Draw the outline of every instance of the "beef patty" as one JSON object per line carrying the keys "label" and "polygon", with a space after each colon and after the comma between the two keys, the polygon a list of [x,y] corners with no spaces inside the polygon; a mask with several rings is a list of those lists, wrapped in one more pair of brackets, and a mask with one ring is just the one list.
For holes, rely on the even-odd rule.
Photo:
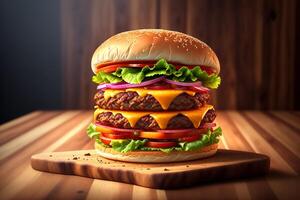
{"label": "beef patty", "polygon": [[[163,111],[163,109],[158,101],[151,95],[147,95],[143,97],[138,95],[138,93],[133,91],[121,92],[112,97],[105,101],[104,95],[104,91],[100,91],[94,95],[94,99],[97,106],[104,109],[114,110],[137,111]],[[209,101],[209,93],[197,93],[193,96],[191,96],[186,93],[183,93],[179,95],[172,101],[167,110],[187,110],[196,108],[201,107]]]}
{"label": "beef patty", "polygon": [[[147,115],[139,119],[135,125],[135,127],[131,127],[130,124],[126,118],[119,113],[115,115],[114,115],[110,112],[103,112],[98,115],[95,122],[103,125],[115,127],[120,128],[130,129],[131,128],[147,130],[156,130],[160,129],[159,125],[157,123],[154,118],[149,115]],[[166,129],[181,129],[194,128],[193,124],[192,123],[189,119],[189,118],[183,115],[180,114],[174,117],[169,121]],[[208,123],[213,122],[216,117],[216,112],[212,109],[208,111],[207,112],[201,122],[200,126],[204,124],[204,123]]]}

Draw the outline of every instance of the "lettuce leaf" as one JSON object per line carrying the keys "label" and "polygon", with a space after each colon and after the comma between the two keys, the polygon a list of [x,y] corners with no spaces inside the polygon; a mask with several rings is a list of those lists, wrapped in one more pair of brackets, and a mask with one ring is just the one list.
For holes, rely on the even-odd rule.
{"label": "lettuce leaf", "polygon": [[97,138],[100,134],[100,132],[97,132],[96,128],[96,124],[95,126],[92,122],[87,128],[87,135],[91,138]]}
{"label": "lettuce leaf", "polygon": [[197,66],[192,69],[190,69],[184,66],[177,70],[172,64],[168,64],[166,60],[161,59],[152,67],[146,66],[142,68],[128,68],[124,67],[122,68],[118,68],[115,72],[111,73],[100,72],[96,74],[96,75],[92,77],[92,81],[96,83],[115,83],[123,81],[133,84],[138,84],[145,80],[148,80],[152,78],[156,78],[160,76],[164,76],[175,81],[184,82],[189,82],[202,81],[203,85],[210,88],[215,89],[219,86],[221,82],[221,78],[217,75],[213,74],[209,75],[198,66]]}
{"label": "lettuce leaf", "polygon": [[219,141],[218,137],[222,135],[222,131],[221,127],[219,127],[212,132],[210,130],[204,135],[203,135],[201,139],[196,141],[190,142],[183,142],[179,143],[183,151],[187,151],[194,150],[213,144],[218,143]]}
{"label": "lettuce leaf", "polygon": [[138,84],[141,83],[145,76],[145,74],[140,70],[142,69],[136,68],[118,68],[118,70],[117,71],[112,73],[112,75],[116,76],[122,80],[123,80],[128,83],[134,84]]}
{"label": "lettuce leaf", "polygon": [[98,73],[92,77],[92,81],[96,83],[117,83],[122,81],[123,79],[112,74],[103,72],[100,72]]}
{"label": "lettuce leaf", "polygon": [[141,147],[140,150],[147,151],[161,151],[165,153],[169,153],[173,151],[180,151],[182,150],[181,147],[177,147],[165,148],[159,148],[145,147]]}
{"label": "lettuce leaf", "polygon": [[137,150],[141,148],[146,142],[147,140],[145,139],[143,140],[112,140],[110,144],[114,150],[124,153],[131,151]]}

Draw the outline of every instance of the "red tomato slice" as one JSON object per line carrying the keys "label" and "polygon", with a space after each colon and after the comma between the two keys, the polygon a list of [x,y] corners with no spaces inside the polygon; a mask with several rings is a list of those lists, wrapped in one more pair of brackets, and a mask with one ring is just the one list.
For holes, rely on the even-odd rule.
{"label": "red tomato slice", "polygon": [[120,64],[118,65],[112,65],[101,68],[102,69],[98,71],[108,72],[107,73],[113,72],[117,70],[117,68],[124,66],[125,65]]}
{"label": "red tomato slice", "polygon": [[107,145],[110,145],[111,139],[109,138],[105,138],[107,137],[100,136],[100,138],[101,142]]}
{"label": "red tomato slice", "polygon": [[101,133],[102,135],[103,136],[110,139],[133,139],[138,137],[135,136],[131,133],[114,134],[105,133]]}
{"label": "red tomato slice", "polygon": [[195,141],[200,139],[199,135],[192,135],[194,136],[190,136],[181,138],[180,137],[178,141],[183,142],[190,142]]}
{"label": "red tomato slice", "polygon": [[140,138],[158,139],[175,139],[182,138],[190,136],[197,136],[199,139],[200,134],[197,132],[182,132],[172,133],[154,132],[140,132],[139,135]]}
{"label": "red tomato slice", "polygon": [[158,142],[148,141],[145,145],[146,147],[157,148],[168,148],[177,146],[177,143],[175,142]]}
{"label": "red tomato slice", "polygon": [[133,138],[132,134],[128,133],[122,134],[116,134],[106,133],[102,133],[100,134],[107,138],[114,139],[128,139]]}

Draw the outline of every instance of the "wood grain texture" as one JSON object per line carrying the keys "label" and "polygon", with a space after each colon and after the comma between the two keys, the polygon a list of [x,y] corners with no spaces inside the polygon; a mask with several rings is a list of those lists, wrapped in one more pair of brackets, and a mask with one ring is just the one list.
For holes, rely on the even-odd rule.
{"label": "wood grain texture", "polygon": [[[299,112],[287,111],[254,112],[218,111],[217,123],[223,128],[224,133],[220,143],[221,148],[266,154],[270,157],[271,165],[270,173],[264,177],[212,183],[174,190],[165,190],[151,189],[133,185],[102,180],[95,180],[83,177],[44,173],[33,170],[30,165],[30,157],[35,154],[45,152],[69,151],[89,149],[93,148],[93,142],[86,136],[85,129],[92,119],[92,111],[80,111],[76,112],[72,111],[59,112],[51,117],[48,112],[38,111],[0,126],[0,136],[12,133],[16,126],[19,132],[7,142],[0,139],[1,147],[6,144],[23,136],[25,132],[32,132],[38,126],[42,127],[51,121],[53,127],[44,135],[35,135],[34,141],[32,137],[26,137],[22,146],[14,146],[15,150],[10,150],[8,156],[0,161],[0,199],[109,199],[198,199],[208,197],[212,199],[218,199],[222,198],[233,199],[300,199],[298,188],[300,181],[300,160],[297,154],[299,143],[299,132],[300,116]],[[41,121],[41,116],[47,116]],[[34,123],[36,127],[29,127]],[[22,133],[22,127],[26,130]],[[286,139],[282,140],[284,135]]]}
{"label": "wood grain texture", "polygon": [[93,150],[82,150],[80,151],[72,151],[56,152],[36,154],[31,157],[31,166],[35,169],[41,171],[71,175],[75,175],[99,179],[121,182],[138,185],[151,188],[166,189],[182,188],[215,181],[222,181],[237,178],[254,177],[266,174],[269,170],[270,162],[269,157],[260,154],[231,150],[219,150],[216,155],[205,159],[185,162],[160,164],[125,163],[106,159],[100,156]]}
{"label": "wood grain texture", "polygon": [[297,79],[296,47],[295,41],[299,41],[299,29],[296,25],[296,11],[299,7],[299,2],[296,6],[296,0],[255,0],[251,1],[243,0],[239,1],[233,0],[155,0],[151,1],[143,0],[92,0],[87,2],[75,0],[61,1],[61,9],[62,63],[64,67],[64,104],[66,108],[92,108],[92,97],[95,91],[95,86],[90,81],[92,74],[90,67],[90,59],[95,48],[107,38],[119,32],[141,28],[164,28],[184,32],[201,39],[210,45],[216,51],[221,63],[221,74],[223,82],[217,92],[213,91],[212,96],[213,103],[219,109],[257,109],[261,110],[276,109],[300,109],[299,104],[296,103],[300,95]]}

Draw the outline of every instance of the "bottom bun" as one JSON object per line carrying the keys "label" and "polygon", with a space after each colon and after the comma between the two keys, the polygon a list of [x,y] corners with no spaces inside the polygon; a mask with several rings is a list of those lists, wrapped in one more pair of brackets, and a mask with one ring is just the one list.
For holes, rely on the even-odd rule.
{"label": "bottom bun", "polygon": [[97,153],[101,156],[105,158],[115,160],[127,162],[146,163],[165,163],[174,162],[187,161],[199,159],[208,157],[213,155],[217,152],[218,144],[213,144],[209,146],[207,146],[195,151],[174,151],[169,153],[165,153],[160,151],[133,151],[125,153],[123,153],[116,151],[111,148],[107,148],[97,143],[95,143],[95,148]]}

